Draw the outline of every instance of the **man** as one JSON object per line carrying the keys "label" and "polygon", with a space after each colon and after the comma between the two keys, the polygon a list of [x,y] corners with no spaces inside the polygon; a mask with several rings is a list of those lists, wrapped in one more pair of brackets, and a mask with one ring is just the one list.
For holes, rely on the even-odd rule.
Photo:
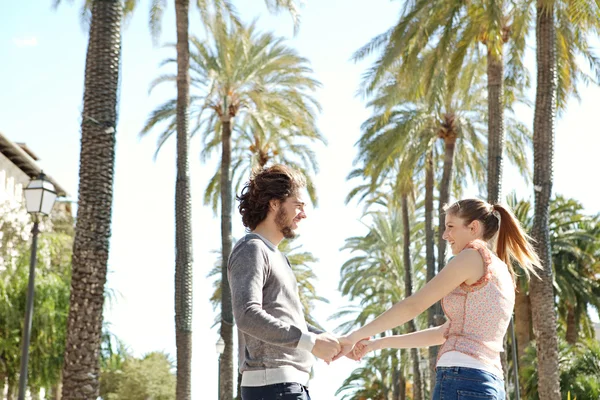
{"label": "man", "polygon": [[310,400],[307,385],[314,356],[329,362],[341,351],[337,338],[306,323],[298,293],[297,282],[288,260],[276,247],[285,238],[293,238],[298,225],[306,216],[300,192],[306,185],[304,177],[299,173],[283,165],[274,165],[255,174],[245,186],[238,198],[243,224],[250,232],[235,245],[229,258],[228,273],[232,295],[233,311],[240,339],[240,370],[242,374],[242,400],[296,399]]}

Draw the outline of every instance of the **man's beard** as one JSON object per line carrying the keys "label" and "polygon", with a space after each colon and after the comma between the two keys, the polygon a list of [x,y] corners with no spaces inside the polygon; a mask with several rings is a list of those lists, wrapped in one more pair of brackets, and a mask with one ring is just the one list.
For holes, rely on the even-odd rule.
{"label": "man's beard", "polygon": [[291,222],[289,225],[288,222],[289,218],[283,207],[280,207],[277,213],[275,218],[275,222],[280,231],[286,239],[292,239],[296,237],[296,235],[291,226]]}

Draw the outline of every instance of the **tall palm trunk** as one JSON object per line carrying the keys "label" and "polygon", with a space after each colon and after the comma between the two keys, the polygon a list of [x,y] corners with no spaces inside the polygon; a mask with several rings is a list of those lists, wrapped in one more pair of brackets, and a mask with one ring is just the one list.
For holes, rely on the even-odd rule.
{"label": "tall palm trunk", "polygon": [[[445,218],[444,205],[449,203],[452,172],[456,142],[456,136],[452,135],[447,135],[444,139],[445,145],[443,170],[442,175],[442,179],[439,186],[438,223],[438,254],[437,258],[438,266],[438,273],[445,266],[446,256],[446,252],[447,242],[443,239],[443,235],[445,228]],[[436,305],[434,321],[437,326],[444,324],[443,310],[439,301]]]}
{"label": "tall palm trunk", "polygon": [[560,399],[560,392],[558,359],[557,320],[554,302],[552,262],[549,235],[549,205],[553,182],[552,171],[553,167],[554,125],[556,110],[556,90],[557,86],[556,65],[556,38],[554,20],[554,7],[552,2],[538,0],[537,9],[536,37],[537,41],[537,77],[536,100],[534,119],[534,176],[535,210],[532,236],[536,241],[536,247],[544,269],[539,272],[541,279],[532,278],[530,285],[531,306],[533,311],[533,324],[538,356],[538,386],[540,399]]}
{"label": "tall palm trunk", "polygon": [[189,70],[190,66],[189,37],[189,0],[175,0],[177,39],[177,174],[175,197],[175,231],[176,239],[175,292],[175,311],[177,363],[176,400],[191,400],[191,385],[192,373],[191,368],[192,346],[193,275],[192,267],[193,261],[191,217],[191,196],[189,166],[189,131],[190,79]]}
{"label": "tall palm trunk", "polygon": [[221,300],[221,335],[225,343],[225,350],[221,356],[220,369],[221,384],[220,391],[220,399],[225,400],[233,399],[233,321],[232,302],[230,289],[227,272],[228,259],[232,248],[232,207],[233,203],[232,190],[231,165],[231,121],[228,108],[225,107],[222,123],[222,147],[221,170],[221,222],[222,244],[222,259]]}
{"label": "tall palm trunk", "polygon": [[[426,162],[425,201],[425,226],[426,248],[426,262],[427,266],[426,273],[426,277],[427,283],[435,277],[435,244],[433,222],[434,198],[434,180],[433,157],[433,148],[430,148],[426,155]],[[430,387],[432,391],[435,386],[435,367],[437,360],[438,350],[438,346],[431,346],[429,349],[429,365]],[[428,327],[435,326],[436,305],[432,305],[428,310]]]}
{"label": "tall palm trunk", "polygon": [[[400,366],[399,375],[399,400],[406,400],[407,398],[406,388],[407,384],[405,372],[405,366]],[[405,349],[401,349],[400,352],[400,357],[401,363],[404,358],[406,358],[402,355],[407,351]]]}
{"label": "tall palm trunk", "polygon": [[[514,315],[515,335],[516,339],[518,364],[519,372],[524,370],[522,369],[528,366],[523,363],[526,348],[527,348],[531,340],[531,309],[529,296],[524,291],[521,285],[517,284],[518,290],[515,295],[515,310]],[[519,384],[521,393],[524,393],[524,380],[520,379]]]}
{"label": "tall palm trunk", "polygon": [[567,343],[571,344],[575,344],[577,342],[579,327],[578,320],[576,312],[576,308],[572,304],[568,303],[567,306],[566,329],[566,339]]}
{"label": "tall palm trunk", "polygon": [[487,170],[488,178],[487,183],[488,201],[491,205],[499,202],[502,191],[503,157],[503,153],[505,137],[504,132],[503,95],[503,62],[502,55],[495,55],[488,51],[487,60],[488,100],[488,163]]}
{"label": "tall palm trunk", "polygon": [[400,400],[400,377],[401,373],[400,368],[398,357],[398,351],[396,351],[391,354],[392,381],[391,382],[392,397],[391,400]]}
{"label": "tall palm trunk", "polygon": [[[405,297],[411,296],[413,287],[412,278],[412,267],[410,251],[410,228],[408,204],[408,196],[404,192],[401,196],[401,202],[403,226],[403,251],[404,271]],[[413,363],[413,400],[424,400],[423,382],[420,369],[420,359],[418,349],[413,348],[410,350]],[[408,333],[417,331],[414,319],[407,322]]]}
{"label": "tall palm trunk", "polygon": [[96,399],[99,394],[99,378],[100,372],[99,357],[103,319],[104,289],[106,279],[112,210],[114,165],[121,44],[121,23],[123,11],[121,0],[97,0],[92,2],[91,21],[86,64],[83,109],[81,128],[81,143],[77,221],[73,248],[71,290],[63,373],[63,400]]}
{"label": "tall palm trunk", "polygon": [[[504,141],[503,88],[503,59],[501,53],[497,55],[488,50],[487,59],[488,103],[488,152],[487,181],[488,203],[495,204],[499,202],[502,191],[503,157]],[[508,389],[508,336],[514,337],[514,328],[512,318],[511,320],[508,333],[504,336],[504,343],[505,351],[501,353],[501,362],[505,378],[506,391]]]}
{"label": "tall palm trunk", "polygon": [[449,201],[450,195],[451,181],[454,157],[456,142],[456,135],[449,134],[444,139],[445,145],[444,160],[442,178],[440,185],[438,232],[438,273],[445,266],[446,256],[446,241],[442,239],[445,228],[445,216],[444,207]]}
{"label": "tall palm trunk", "polygon": [[531,333],[531,309],[529,296],[521,289],[516,293],[515,300],[515,327],[517,347],[517,352],[519,360],[523,360],[525,354],[525,350],[531,341],[530,331]]}

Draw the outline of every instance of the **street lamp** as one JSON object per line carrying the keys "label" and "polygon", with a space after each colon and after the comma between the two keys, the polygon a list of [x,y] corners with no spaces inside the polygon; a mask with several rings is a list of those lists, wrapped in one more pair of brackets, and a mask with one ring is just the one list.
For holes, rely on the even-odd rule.
{"label": "street lamp", "polygon": [[218,399],[220,400],[221,398],[221,373],[220,369],[221,355],[223,354],[225,347],[225,343],[221,335],[219,338],[217,342],[216,343],[216,351],[219,355],[218,360]]}
{"label": "street lamp", "polygon": [[27,212],[32,215],[34,223],[32,230],[32,241],[28,288],[26,302],[26,310],[22,346],[22,352],[20,370],[19,387],[18,400],[24,400],[26,391],[29,349],[32,321],[34,289],[35,268],[37,251],[37,238],[39,231],[38,225],[40,216],[46,216],[50,214],[57,196],[55,189],[53,184],[47,180],[43,172],[41,172],[35,179],[31,180],[29,184],[24,190]]}

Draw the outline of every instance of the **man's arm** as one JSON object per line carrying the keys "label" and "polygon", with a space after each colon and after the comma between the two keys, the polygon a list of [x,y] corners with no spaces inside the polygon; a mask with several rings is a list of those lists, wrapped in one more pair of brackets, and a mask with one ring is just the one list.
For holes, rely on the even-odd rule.
{"label": "man's arm", "polygon": [[299,327],[284,322],[267,313],[262,306],[262,291],[269,268],[266,254],[261,249],[259,244],[254,242],[248,242],[243,249],[239,249],[231,255],[228,268],[229,279],[232,296],[233,313],[237,324],[240,330],[267,343],[284,347],[298,348],[312,352],[315,356],[329,361],[340,349],[336,338],[326,333],[317,333],[302,332]]}
{"label": "man's arm", "polygon": [[276,318],[266,312],[262,307],[262,291],[269,268],[266,255],[260,248],[258,243],[250,241],[231,255],[228,269],[232,300],[233,311],[236,322],[240,330],[265,342],[280,346],[294,348],[298,347],[302,333],[300,329]]}

